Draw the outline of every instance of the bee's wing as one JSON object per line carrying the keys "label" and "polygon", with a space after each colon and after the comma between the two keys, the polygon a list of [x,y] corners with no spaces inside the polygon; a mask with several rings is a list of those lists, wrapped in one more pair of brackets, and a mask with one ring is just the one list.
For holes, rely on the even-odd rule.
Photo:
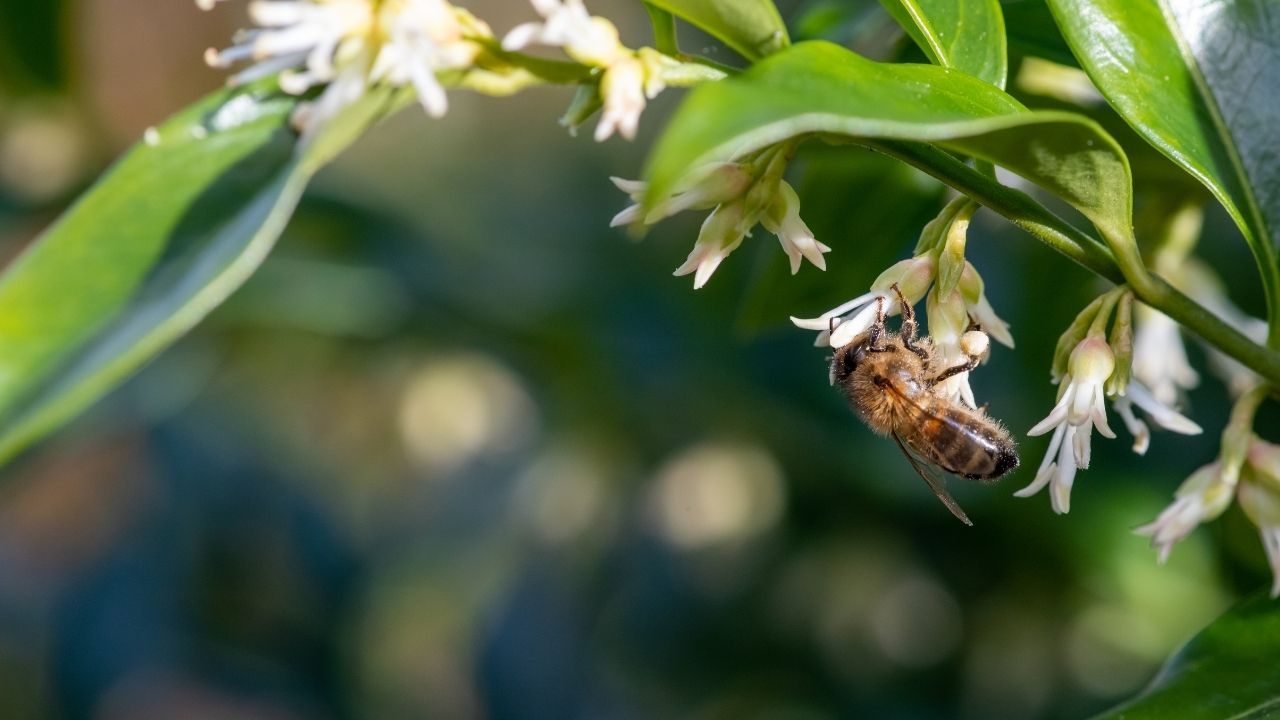
{"label": "bee's wing", "polygon": [[938,466],[922,456],[903,440],[898,433],[894,431],[893,436],[895,441],[914,469],[926,483],[934,493],[953,515],[967,525],[972,526],[972,522],[948,491],[945,486]]}

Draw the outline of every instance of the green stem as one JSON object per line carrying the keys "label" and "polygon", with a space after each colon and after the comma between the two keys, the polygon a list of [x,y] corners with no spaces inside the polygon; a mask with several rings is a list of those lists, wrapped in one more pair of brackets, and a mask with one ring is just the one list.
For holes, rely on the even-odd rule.
{"label": "green stem", "polygon": [[667,55],[677,58],[680,54],[678,43],[675,19],[672,14],[645,1],[644,6],[647,12],[653,29],[654,41],[654,48]]}
{"label": "green stem", "polygon": [[[898,141],[877,140],[864,142],[868,147],[904,161],[933,176],[1006,218],[1042,242],[1091,271],[1118,284],[1128,282],[1109,249],[1098,240],[1059,217],[1021,191],[1006,187],[976,171],[954,156],[928,145]],[[1207,342],[1256,372],[1273,385],[1280,386],[1280,352],[1255,343],[1158,276],[1147,272],[1144,267],[1130,285],[1136,297],[1146,304],[1159,310]]]}
{"label": "green stem", "polygon": [[1253,435],[1253,427],[1257,409],[1269,393],[1269,387],[1259,386],[1241,396],[1236,402],[1232,409],[1229,421],[1222,434],[1221,441],[1220,459],[1222,464],[1222,478],[1233,486],[1238,479],[1240,471],[1247,458],[1249,443]]}
{"label": "green stem", "polygon": [[1102,301],[1088,331],[1089,335],[1105,336],[1107,327],[1116,306],[1121,296],[1130,290],[1125,286],[1118,286],[1102,296]]}
{"label": "green stem", "polygon": [[903,141],[869,140],[862,143],[868,147],[903,161],[931,175],[1008,219],[1052,248],[1087,269],[1117,284],[1126,282],[1108,248],[1097,239],[1073,226],[1021,191],[1007,187],[980,173],[953,155],[929,145]]}

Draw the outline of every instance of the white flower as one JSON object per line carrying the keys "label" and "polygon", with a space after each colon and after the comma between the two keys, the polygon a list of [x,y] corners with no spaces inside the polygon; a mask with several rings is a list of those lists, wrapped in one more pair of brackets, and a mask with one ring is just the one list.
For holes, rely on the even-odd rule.
{"label": "white flower", "polygon": [[694,288],[701,289],[724,259],[741,244],[746,232],[742,227],[746,221],[744,217],[744,204],[740,199],[733,202],[718,206],[705,220],[693,249],[685,262],[673,272],[676,277],[695,273]]}
{"label": "white flower", "polygon": [[1199,435],[1202,431],[1200,426],[1158,399],[1141,382],[1131,379],[1124,396],[1112,399],[1114,407],[1134,439],[1133,451],[1142,456],[1149,447],[1150,432],[1145,422],[1137,418],[1133,410],[1135,404],[1153,422],[1164,429],[1186,435]]}
{"label": "white flower", "polygon": [[473,65],[480,51],[480,45],[468,40],[468,36],[488,36],[488,28],[441,0],[383,0],[383,10],[381,14],[381,30],[386,38],[371,70],[370,79],[376,82],[385,82],[394,86],[413,85],[420,103],[431,117],[442,117],[447,110],[447,101],[444,89],[436,77],[436,71],[466,68]]}
{"label": "white flower", "polygon": [[[1048,416],[1029,431],[1028,435],[1035,436],[1054,430],[1048,450],[1033,482],[1014,495],[1027,498],[1049,485],[1051,503],[1055,512],[1062,514],[1069,511],[1071,490],[1077,470],[1087,469],[1090,463],[1092,431],[1095,427],[1103,437],[1115,438],[1107,422],[1105,403],[1105,386],[1115,369],[1115,354],[1101,334],[1090,334],[1072,350],[1064,385],[1056,405]],[[1130,380],[1125,395],[1112,398],[1115,407],[1134,439],[1133,450],[1141,455],[1148,449],[1150,434],[1148,426],[1134,414],[1134,406],[1143,410],[1147,417],[1161,427],[1182,434],[1191,435],[1203,432],[1197,424],[1154,398],[1148,389],[1139,382]]]}
{"label": "white flower", "polygon": [[[1231,301],[1226,292],[1222,282],[1208,266],[1191,257],[1179,267],[1178,287],[1218,317],[1256,343],[1264,345],[1268,330],[1266,322],[1244,312]],[[1211,368],[1224,382],[1233,396],[1240,396],[1259,385],[1261,380],[1256,373],[1211,345],[1205,344],[1204,348]]]}
{"label": "white flower", "polygon": [[1272,597],[1280,596],[1280,499],[1275,488],[1269,483],[1261,482],[1247,476],[1238,487],[1238,498],[1242,509],[1258,529],[1273,574]]}
{"label": "white flower", "polygon": [[1272,597],[1280,596],[1280,447],[1253,437],[1249,445],[1246,464],[1236,493],[1241,507],[1258,529],[1273,574]]}
{"label": "white flower", "polygon": [[916,303],[924,296],[933,280],[936,270],[936,259],[931,255],[921,255],[895,264],[881,274],[873,284],[870,291],[826,312],[815,318],[806,319],[791,317],[792,323],[798,327],[819,332],[815,345],[837,348],[845,346],[867,331],[876,318],[878,307],[882,302],[886,316],[894,315],[901,311],[896,295],[891,291],[891,286],[896,283],[908,302]]}
{"label": "white flower", "polygon": [[532,0],[535,11],[544,18],[543,22],[531,22],[517,26],[504,37],[502,45],[505,50],[516,51],[535,43],[563,48],[570,57],[581,64],[606,68],[628,50],[621,44],[617,28],[605,18],[591,16],[581,0]]}
{"label": "white flower", "polygon": [[1132,370],[1135,378],[1147,386],[1156,400],[1167,406],[1175,406],[1185,390],[1193,388],[1198,384],[1199,376],[1189,363],[1178,324],[1163,313],[1140,303],[1136,309],[1136,324]]}
{"label": "white flower", "polygon": [[562,48],[567,55],[579,64],[601,69],[600,92],[603,103],[603,112],[595,133],[595,140],[604,141],[616,133],[629,140],[634,140],[640,117],[647,103],[665,88],[661,72],[667,67],[679,64],[674,60],[654,51],[633,51],[622,45],[616,26],[607,19],[589,14],[582,0],[532,0],[533,7],[543,18],[542,22],[525,23],[511,30],[503,40],[502,47],[509,51],[520,50],[534,43]]}
{"label": "white flower", "polygon": [[[928,295],[926,306],[928,322],[928,333],[933,345],[933,364],[938,371],[968,362],[969,355],[963,341],[972,339],[966,337],[969,320],[966,304],[959,290],[953,290],[947,298],[941,298],[936,286]],[[969,381],[969,372],[962,372],[943,381],[942,392],[948,398],[972,408],[977,406]]]}
{"label": "white flower", "polygon": [[800,201],[797,193],[790,184],[780,180],[776,199],[762,217],[761,222],[765,228],[776,235],[789,258],[792,275],[796,274],[799,270],[803,260],[807,259],[815,266],[825,271],[826,267],[823,253],[830,252],[831,248],[818,241],[812,232],[799,216]]}
{"label": "white flower", "polygon": [[1215,462],[1199,468],[1176,491],[1174,501],[1153,522],[1135,529],[1135,533],[1152,537],[1152,546],[1158,549],[1158,562],[1165,563],[1173,546],[1184,538],[1201,523],[1219,516],[1227,509],[1233,499],[1238,473],[1224,473],[1221,462]]}
{"label": "white flower", "polygon": [[1014,342],[1007,323],[997,316],[986,296],[984,282],[972,264],[966,261],[958,285],[959,290],[965,301],[967,314],[971,316],[991,338],[1010,348],[1014,348]]}
{"label": "white flower", "polygon": [[1090,463],[1092,430],[1096,427],[1105,438],[1116,437],[1107,422],[1105,406],[1105,383],[1115,368],[1115,357],[1102,335],[1090,335],[1078,344],[1071,354],[1065,386],[1056,405],[1047,417],[1029,431],[1028,435],[1037,436],[1054,430],[1049,448],[1033,482],[1015,495],[1021,497],[1029,497],[1048,485],[1054,511],[1061,514],[1069,511],[1071,489],[1077,469],[1087,469]]}
{"label": "white flower", "polygon": [[709,209],[739,197],[750,187],[754,177],[749,167],[740,163],[724,162],[704,166],[690,173],[686,181],[672,196],[661,201],[646,215],[642,215],[641,203],[647,188],[646,182],[616,178],[610,178],[617,188],[629,194],[633,203],[615,216],[611,222],[612,227],[627,225],[638,222],[649,225],[683,211]]}
{"label": "white flower", "polygon": [[596,142],[602,142],[616,132],[627,140],[633,140],[638,130],[640,116],[646,105],[646,95],[644,89],[646,84],[645,67],[637,57],[628,56],[619,59],[609,66],[601,78],[600,90],[604,107],[594,135]]}
{"label": "white flower", "polygon": [[783,180],[762,171],[758,164],[724,162],[707,165],[691,173],[673,195],[659,202],[645,215],[641,204],[647,190],[647,183],[612,177],[616,187],[629,194],[633,202],[613,218],[611,226],[635,224],[650,225],[681,211],[714,208],[702,226],[697,242],[687,261],[674,272],[676,276],[695,273],[695,289],[702,288],[726,256],[737,248],[758,222],[776,235],[790,259],[793,275],[804,258],[825,271],[823,253],[831,251],[829,247],[817,241],[799,216],[799,199],[793,188]]}
{"label": "white flower", "polygon": [[[229,83],[237,85],[278,73],[281,90],[299,96],[320,85],[327,88],[314,103],[300,105],[294,123],[305,132],[324,123],[343,107],[359,98],[370,84],[412,85],[427,112],[437,118],[448,110],[444,90],[436,77],[437,72],[471,67],[482,49],[473,39],[491,35],[486,25],[444,0],[256,0],[249,5],[250,17],[258,28],[240,33],[234,46],[220,51],[209,49],[205,60],[213,67],[226,68],[245,61],[253,64],[231,77]],[[197,0],[202,8],[212,8],[213,0]]]}

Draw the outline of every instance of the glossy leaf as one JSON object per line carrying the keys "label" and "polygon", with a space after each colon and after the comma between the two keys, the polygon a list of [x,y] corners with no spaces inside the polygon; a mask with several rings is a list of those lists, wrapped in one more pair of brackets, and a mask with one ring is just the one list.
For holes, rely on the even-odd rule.
{"label": "glossy leaf", "polygon": [[1007,49],[1003,15],[998,0],[880,0],[882,4],[935,64],[968,73],[1001,88],[1005,86],[1007,71]]}
{"label": "glossy leaf", "polygon": [[1200,181],[1221,201],[1248,239],[1263,270],[1272,317],[1280,313],[1280,271],[1273,246],[1280,241],[1280,98],[1275,91],[1280,85],[1280,16],[1266,0],[1247,0],[1232,3],[1183,0],[1049,0],[1056,19],[1079,61],[1113,107],[1151,144]]}
{"label": "glossy leaf", "polygon": [[1186,720],[1217,720],[1231,718],[1258,720],[1275,717],[1280,710],[1280,636],[1280,604],[1262,594],[1241,603],[1218,618],[1170,658],[1147,689],[1134,699],[1099,716],[1095,720],[1161,720],[1167,718]]}
{"label": "glossy leaf", "polygon": [[1090,219],[1115,248],[1132,247],[1130,174],[1125,156],[1109,135],[1092,121],[1069,112],[1030,112],[1002,90],[966,74],[934,66],[875,63],[830,43],[809,41],[761,62],[741,75],[695,89],[674,116],[649,162],[648,204],[668,195],[682,176],[700,164],[739,156],[797,136],[816,134],[838,138],[922,141],[1004,167],[1067,200]]}
{"label": "glossy leaf", "polygon": [[149,133],[149,141],[138,144],[0,276],[0,459],[5,459],[83,409],[203,318],[248,278],[270,251],[311,175],[348,143],[387,105],[383,94],[360,101],[303,148],[288,123],[295,99],[252,89],[215,93]]}
{"label": "glossy leaf", "polygon": [[672,14],[692,24],[720,40],[747,59],[754,61],[787,47],[789,39],[785,24],[772,0],[647,0],[648,4]]}

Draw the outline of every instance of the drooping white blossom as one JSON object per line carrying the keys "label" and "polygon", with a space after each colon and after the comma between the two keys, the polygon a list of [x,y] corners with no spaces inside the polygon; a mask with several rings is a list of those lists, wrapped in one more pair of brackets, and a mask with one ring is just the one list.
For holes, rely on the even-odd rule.
{"label": "drooping white blossom", "polygon": [[1015,344],[1007,323],[996,314],[985,294],[985,283],[972,264],[966,261],[957,286],[965,302],[967,314],[981,326],[982,330],[993,339],[1009,348],[1013,348]]}
{"label": "drooping white blossom", "polygon": [[742,226],[747,223],[743,201],[739,199],[716,207],[704,222],[694,247],[687,259],[673,274],[679,276],[694,274],[694,289],[701,289],[726,257],[739,246],[747,233]]}
{"label": "drooping white blossom", "polygon": [[694,247],[687,260],[675,271],[675,275],[695,274],[695,290],[703,287],[724,259],[739,246],[758,223],[777,236],[790,261],[793,275],[805,259],[825,271],[823,254],[832,250],[816,239],[799,215],[799,198],[793,187],[768,169],[773,153],[767,152],[753,162],[723,162],[706,165],[691,172],[669,197],[660,200],[646,213],[642,206],[648,187],[644,182],[612,177],[614,185],[630,196],[632,203],[612,218],[611,225],[650,225],[684,210],[713,210],[704,222]]}
{"label": "drooping white blossom", "polygon": [[1234,495],[1238,473],[1224,473],[1221,461],[1203,466],[1193,473],[1176,491],[1174,501],[1153,522],[1135,529],[1134,533],[1150,536],[1152,544],[1158,551],[1158,562],[1165,563],[1173,547],[1200,524],[1219,516],[1227,509]]}
{"label": "drooping white blossom", "polygon": [[[938,371],[968,362],[969,356],[964,341],[972,342],[972,337],[966,338],[969,322],[967,306],[959,290],[954,290],[945,298],[939,296],[939,288],[935,287],[927,296],[926,305],[928,324],[928,333],[933,346],[933,364]],[[969,372],[965,371],[943,380],[940,387],[943,395],[970,408],[976,408],[976,402],[969,381]]]}
{"label": "drooping white blossom", "polygon": [[1115,369],[1115,354],[1101,335],[1089,335],[1071,353],[1068,369],[1059,398],[1050,414],[1027,433],[1033,437],[1053,431],[1049,448],[1033,482],[1015,494],[1020,497],[1030,497],[1048,485],[1053,510],[1061,515],[1070,509],[1070,493],[1077,469],[1087,469],[1090,463],[1092,430],[1096,428],[1105,438],[1116,437],[1107,422],[1105,403],[1105,383]]}
{"label": "drooping white blossom", "polygon": [[1132,372],[1134,377],[1149,388],[1154,398],[1164,405],[1176,406],[1185,391],[1193,388],[1198,384],[1199,376],[1190,365],[1182,339],[1179,325],[1165,314],[1140,303],[1136,310]]}
{"label": "drooping white blossom", "polygon": [[611,177],[616,187],[629,195],[633,203],[615,216],[611,222],[612,227],[641,223],[645,225],[651,225],[685,210],[700,210],[709,209],[741,196],[752,184],[754,176],[750,167],[742,163],[724,162],[707,165],[690,172],[685,181],[671,196],[661,201],[647,214],[642,214],[642,202],[647,189],[647,182]]}
{"label": "drooping white blossom", "polygon": [[800,203],[798,195],[790,184],[783,180],[779,184],[776,198],[761,218],[761,224],[776,236],[789,259],[792,274],[797,274],[805,258],[821,270],[825,271],[826,265],[823,254],[831,251],[831,248],[817,240],[813,233],[800,217],[799,210]]}
{"label": "drooping white blossom", "polygon": [[894,315],[901,311],[896,295],[891,288],[896,282],[907,301],[914,304],[924,297],[933,281],[936,271],[936,258],[927,254],[901,261],[883,272],[872,285],[870,291],[813,318],[791,318],[792,323],[799,328],[818,331],[817,346],[843,347],[867,331],[876,318],[879,307],[883,307],[886,316]]}
{"label": "drooping white blossom", "polygon": [[1185,435],[1201,434],[1202,430],[1200,426],[1161,401],[1146,387],[1136,379],[1131,379],[1124,396],[1113,398],[1113,405],[1134,440],[1133,451],[1140,455],[1144,455],[1150,444],[1150,431],[1146,423],[1135,414],[1134,408],[1142,410],[1145,417],[1160,427],[1173,432]]}

